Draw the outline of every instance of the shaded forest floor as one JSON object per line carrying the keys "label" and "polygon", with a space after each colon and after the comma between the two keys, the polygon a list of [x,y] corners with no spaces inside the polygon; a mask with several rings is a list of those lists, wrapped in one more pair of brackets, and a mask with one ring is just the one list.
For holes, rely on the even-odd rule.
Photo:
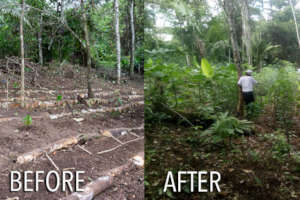
{"label": "shaded forest floor", "polygon": [[[293,133],[291,137],[291,157],[284,157],[276,156],[281,147],[272,140],[272,136],[277,134],[276,128],[267,112],[255,121],[255,135],[240,137],[233,140],[233,146],[204,145],[199,136],[199,131],[186,127],[167,124],[153,128],[146,127],[146,172],[145,176],[146,194],[146,199],[199,199],[207,200],[211,199],[246,200],[262,200],[266,199],[279,200],[295,200],[300,198],[300,159],[295,159],[300,151],[300,129],[299,127],[300,115],[294,119],[294,124]],[[183,184],[183,193],[163,192],[168,170],[174,172],[183,171],[218,171],[221,175],[221,180],[220,184],[221,192],[204,193],[190,192],[190,184]],[[187,176],[185,180],[190,180]]]}
{"label": "shaded forest floor", "polygon": [[[15,197],[19,199],[59,199],[71,193],[59,191],[54,193],[48,192],[42,183],[39,192],[9,192],[9,173],[13,170],[23,171],[28,170],[34,171],[41,170],[46,172],[56,169],[43,152],[32,161],[21,164],[17,161],[22,154],[54,144],[63,139],[72,139],[80,136],[84,139],[77,144],[71,144],[48,154],[60,170],[85,171],[81,178],[85,179],[84,185],[95,179],[104,171],[123,165],[134,156],[144,151],[144,132],[143,125],[144,121],[143,90],[143,78],[138,76],[136,80],[124,80],[121,85],[117,85],[112,81],[99,76],[94,71],[93,88],[96,98],[90,102],[85,98],[89,105],[81,104],[76,99],[79,94],[86,95],[85,69],[81,68],[72,71],[70,77],[65,75],[71,72],[69,67],[51,70],[40,77],[39,88],[29,84],[26,90],[26,98],[29,105],[27,109],[21,109],[18,98],[20,90],[12,85],[9,89],[9,107],[7,111],[7,99],[5,86],[0,89],[0,101],[1,105],[0,114],[0,152],[1,156],[0,161],[1,170],[0,187],[0,199],[5,199]],[[112,186],[94,199],[144,199],[143,169],[132,166],[116,177]],[[114,150],[101,154],[96,153],[108,150],[120,144],[116,140],[103,134],[105,130],[117,129],[121,129],[113,136],[125,144]],[[29,127],[24,124],[24,117],[29,114],[32,118],[32,123]],[[62,100],[57,100],[59,95]],[[66,101],[70,102],[68,107]],[[138,128],[133,130],[127,129]]]}

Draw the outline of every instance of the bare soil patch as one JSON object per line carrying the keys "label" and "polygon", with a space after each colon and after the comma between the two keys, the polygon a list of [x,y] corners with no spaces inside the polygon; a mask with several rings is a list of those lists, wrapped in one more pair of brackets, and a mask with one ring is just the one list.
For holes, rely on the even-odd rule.
{"label": "bare soil patch", "polygon": [[[99,176],[102,171],[111,169],[122,165],[139,152],[144,152],[143,130],[137,130],[132,134],[120,134],[115,136],[121,141],[124,142],[140,137],[142,138],[109,152],[102,154],[97,154],[97,152],[103,151],[119,145],[117,141],[110,137],[106,137],[99,134],[104,130],[118,128],[128,128],[141,126],[144,122],[144,112],[143,105],[131,107],[123,112],[114,111],[112,112],[100,112],[81,114],[80,111],[85,110],[106,107],[116,108],[121,105],[125,105],[139,101],[143,101],[143,97],[139,98],[130,98],[129,95],[143,95],[143,79],[133,81],[129,80],[117,86],[114,82],[94,77],[93,84],[93,89],[97,94],[98,98],[103,99],[103,103],[99,103],[93,104],[89,107],[82,104],[77,104],[72,105],[72,110],[65,106],[59,105],[47,108],[38,107],[33,109],[22,109],[18,107],[0,110],[0,156],[0,163],[2,168],[0,182],[0,199],[6,199],[9,197],[17,197],[22,200],[57,199],[64,197],[71,193],[58,191],[54,193],[47,192],[45,187],[41,183],[39,192],[15,192],[13,193],[9,191],[9,175],[11,170],[26,171],[34,171],[41,170],[46,172],[56,169],[44,154],[34,161],[22,165],[15,163],[17,156],[41,147],[48,145],[65,138],[88,134],[99,135],[80,144],[83,148],[92,153],[92,156],[77,145],[72,146],[68,148],[56,151],[49,155],[52,160],[61,170],[66,169],[73,171],[81,170],[86,172],[83,177],[86,184]],[[76,99],[77,95],[81,93],[86,94],[85,75],[85,69],[80,69],[79,72],[74,74],[74,79],[64,78],[64,72],[56,71],[51,72],[49,76],[41,74],[39,85],[43,88],[30,86],[27,89],[27,98],[42,101],[55,100],[58,95],[62,95],[63,99]],[[135,168],[127,168],[123,174],[116,177],[116,181],[110,189],[106,193],[102,194],[101,199],[118,199],[116,195],[120,195],[128,199],[143,199],[143,182],[141,182],[143,175],[143,170]],[[67,113],[73,111],[77,111],[74,115],[70,115],[55,119],[48,118],[52,114],[58,114]],[[18,89],[9,87],[9,97],[18,99],[19,94]],[[24,117],[28,114],[32,116],[32,124],[29,126],[25,126],[23,121]],[[6,92],[4,88],[0,92],[0,98],[3,104],[5,102]],[[73,119],[80,119],[78,122]],[[54,179],[50,182],[54,184]]]}

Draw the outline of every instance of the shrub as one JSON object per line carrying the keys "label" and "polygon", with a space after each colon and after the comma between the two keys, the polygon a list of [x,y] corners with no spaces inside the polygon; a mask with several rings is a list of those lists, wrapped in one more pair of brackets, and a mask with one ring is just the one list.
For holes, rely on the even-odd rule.
{"label": "shrub", "polygon": [[279,161],[283,161],[287,156],[289,152],[291,149],[291,147],[287,141],[287,139],[283,133],[279,131],[276,132],[271,134],[266,135],[264,136],[272,142],[272,147],[270,151],[271,151],[273,158],[279,160]]}
{"label": "shrub", "polygon": [[216,122],[212,124],[212,126],[206,130],[200,135],[208,138],[204,139],[213,143],[225,142],[226,138],[227,139],[231,140],[231,138],[248,133],[250,133],[253,127],[253,123],[249,121],[245,120],[240,120],[232,116],[229,116],[228,113],[221,113],[217,118]]}

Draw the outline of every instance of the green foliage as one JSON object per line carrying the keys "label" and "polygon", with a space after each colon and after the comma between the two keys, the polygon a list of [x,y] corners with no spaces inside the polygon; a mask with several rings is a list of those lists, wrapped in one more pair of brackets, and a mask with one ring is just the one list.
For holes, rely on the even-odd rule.
{"label": "green foliage", "polygon": [[286,157],[287,159],[288,154],[291,149],[291,145],[289,145],[285,136],[286,135],[279,131],[272,134],[266,134],[265,137],[269,140],[270,140],[272,144],[272,148],[270,150],[272,154],[274,159],[278,159],[276,160],[283,161]]}
{"label": "green foliage", "polygon": [[121,106],[123,105],[123,102],[121,98],[119,97],[118,96],[117,101],[120,107]]}
{"label": "green foliage", "polygon": [[63,99],[62,95],[58,95],[57,97],[57,101],[62,101],[62,97]]}
{"label": "green foliage", "polygon": [[297,80],[295,75],[297,71],[287,68],[280,68],[279,71],[276,81],[274,85],[274,88],[270,89],[273,91],[272,100],[272,102],[274,106],[274,112],[276,120],[280,123],[281,126],[287,129],[291,127],[292,121],[292,119],[295,113],[295,107],[297,103]]}
{"label": "green foliage", "polygon": [[214,76],[214,72],[213,69],[209,63],[204,57],[201,61],[201,68],[204,75],[205,76],[208,78],[212,78]]}
{"label": "green foliage", "polygon": [[254,119],[256,118],[263,112],[264,106],[262,103],[257,102],[253,102],[247,105],[247,118],[250,119]]}
{"label": "green foliage", "polygon": [[226,139],[231,139],[231,138],[239,136],[246,133],[250,133],[253,127],[253,123],[249,121],[245,120],[240,120],[232,116],[229,116],[228,113],[221,113],[217,118],[216,123],[212,124],[210,128],[204,131],[201,135],[203,137],[208,137],[204,140],[214,143],[225,142]]}
{"label": "green foliage", "polygon": [[16,82],[14,82],[13,85],[14,88],[17,89],[20,87],[18,83]]}
{"label": "green foliage", "polygon": [[173,109],[187,113],[193,113],[193,115],[199,117],[199,121],[203,120],[212,119],[214,114],[220,112],[227,112],[234,113],[237,103],[237,99],[238,89],[236,85],[237,81],[237,73],[234,65],[225,66],[221,65],[217,65],[211,66],[205,59],[203,62],[203,67],[200,68],[195,61],[195,66],[187,66],[176,64],[166,64],[159,60],[152,61],[150,58],[145,65],[145,85],[146,105],[150,107],[151,112],[146,112],[146,119],[149,113],[152,116],[162,116],[161,114],[153,115],[156,112],[165,112],[163,104]]}
{"label": "green foliage", "polygon": [[31,115],[28,114],[28,116],[27,114],[23,120],[25,126],[29,126],[32,125],[32,119]]}
{"label": "green foliage", "polygon": [[259,83],[258,87],[256,89],[257,94],[262,97],[259,97],[262,104],[267,105],[273,105],[273,115],[281,127],[287,129],[291,126],[291,119],[295,113],[295,109],[297,102],[299,98],[298,85],[298,76],[296,70],[290,62],[282,61],[281,63],[281,67],[275,68],[268,67],[264,68],[261,72],[256,75],[256,77]]}

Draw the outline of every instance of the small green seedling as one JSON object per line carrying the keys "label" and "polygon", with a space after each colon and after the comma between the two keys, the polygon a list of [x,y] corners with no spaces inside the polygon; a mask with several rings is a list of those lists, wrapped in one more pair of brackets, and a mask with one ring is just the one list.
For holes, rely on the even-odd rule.
{"label": "small green seedling", "polygon": [[26,116],[23,121],[24,121],[24,125],[26,126],[30,126],[32,123],[32,119],[31,115],[27,114],[29,115],[26,115]]}
{"label": "small green seedling", "polygon": [[13,86],[15,89],[19,88],[19,84],[15,82],[14,81]]}
{"label": "small green seedling", "polygon": [[118,100],[119,105],[123,105],[122,99],[120,98],[116,99]]}
{"label": "small green seedling", "polygon": [[57,97],[57,101],[61,101],[62,99],[62,95],[58,95]]}

